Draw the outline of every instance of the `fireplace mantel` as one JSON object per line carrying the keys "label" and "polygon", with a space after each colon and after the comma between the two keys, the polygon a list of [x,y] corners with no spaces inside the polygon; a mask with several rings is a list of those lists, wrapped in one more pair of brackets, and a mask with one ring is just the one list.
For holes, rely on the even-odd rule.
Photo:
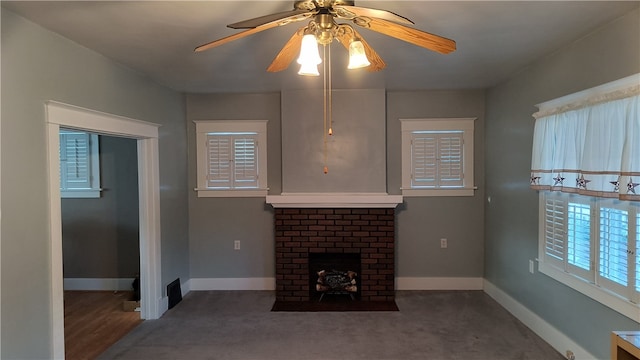
{"label": "fireplace mantel", "polygon": [[283,193],[280,195],[270,195],[266,196],[266,203],[270,204],[275,208],[394,208],[403,201],[402,195],[389,195],[385,193]]}

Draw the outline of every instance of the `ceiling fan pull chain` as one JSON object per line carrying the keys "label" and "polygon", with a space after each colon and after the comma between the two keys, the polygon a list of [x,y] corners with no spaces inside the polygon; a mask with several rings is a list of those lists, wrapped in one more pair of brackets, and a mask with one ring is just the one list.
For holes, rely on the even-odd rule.
{"label": "ceiling fan pull chain", "polygon": [[328,88],[328,104],[329,130],[328,135],[333,135],[332,122],[332,79],[331,56],[331,42],[328,46],[328,56],[324,58],[328,68],[328,79],[329,83]]}
{"label": "ceiling fan pull chain", "polygon": [[323,173],[326,174],[328,173],[327,158],[328,158],[327,153],[327,94],[327,66],[326,45],[323,45],[323,59],[324,57],[323,66],[323,163],[324,161]]}

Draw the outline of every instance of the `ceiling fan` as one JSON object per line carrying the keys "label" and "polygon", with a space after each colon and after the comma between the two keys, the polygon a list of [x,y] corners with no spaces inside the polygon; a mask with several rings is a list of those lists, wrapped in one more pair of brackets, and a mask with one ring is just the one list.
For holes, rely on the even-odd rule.
{"label": "ceiling fan", "polygon": [[307,25],[298,29],[280,51],[267,69],[270,73],[285,70],[301,50],[302,36],[309,34],[314,35],[317,42],[322,45],[328,45],[335,39],[348,49],[351,43],[355,41],[362,42],[366,56],[371,64],[367,67],[369,71],[378,71],[383,69],[386,65],[384,61],[351,25],[336,22],[337,19],[349,21],[360,27],[378,32],[445,55],[457,49],[455,41],[406,26],[414,23],[407,18],[389,11],[355,6],[355,1],[337,0],[304,0],[294,2],[294,10],[271,14],[227,25],[234,29],[246,29],[241,32],[195,47],[196,52],[207,50],[224,44],[262,31],[300,21],[311,19]]}

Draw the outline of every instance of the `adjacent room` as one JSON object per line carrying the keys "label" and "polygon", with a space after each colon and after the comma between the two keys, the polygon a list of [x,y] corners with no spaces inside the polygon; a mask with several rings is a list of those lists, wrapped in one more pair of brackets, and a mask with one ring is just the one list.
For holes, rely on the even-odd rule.
{"label": "adjacent room", "polygon": [[[280,359],[460,359],[581,359],[640,358],[640,289],[640,1],[123,1],[2,1],[0,171],[1,300],[0,357],[4,359],[153,358]],[[91,331],[73,320],[79,308],[104,328]],[[110,299],[109,315],[97,315],[96,293]],[[119,331],[104,330],[118,316]]]}

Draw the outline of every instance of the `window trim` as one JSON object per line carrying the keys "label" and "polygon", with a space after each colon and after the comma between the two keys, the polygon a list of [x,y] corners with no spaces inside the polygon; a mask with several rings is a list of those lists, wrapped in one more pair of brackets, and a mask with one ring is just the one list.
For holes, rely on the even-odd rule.
{"label": "window trim", "polygon": [[[592,269],[595,273],[594,282],[588,280],[566,271],[558,265],[546,260],[545,243],[545,202],[548,195],[557,196],[567,202],[571,195],[566,193],[546,191],[539,191],[539,220],[538,243],[538,270],[542,273],[610,308],[635,321],[640,323],[640,304],[631,301],[639,301],[637,294],[631,296],[633,299],[628,299],[604,287],[597,284],[598,276],[597,261],[593,262]],[[592,239],[591,244],[593,250],[598,250],[599,239]],[[593,206],[600,206],[600,202],[609,199],[598,199],[590,203]],[[582,195],[573,195],[579,198],[578,202],[583,203],[586,196]],[[596,257],[599,253],[594,253],[592,256]],[[635,209],[640,212],[640,207]],[[565,244],[569,240],[565,238]],[[636,284],[630,284],[631,288]],[[587,198],[596,199],[591,197]]]}
{"label": "window trim", "polygon": [[[474,123],[477,118],[429,118],[407,119],[400,119],[401,125],[401,135],[402,181],[401,190],[403,196],[474,196],[477,187],[473,185],[474,181]],[[418,131],[462,131],[463,135],[463,186],[458,188],[416,188],[412,186],[411,175],[412,177],[412,146],[411,144],[412,134]]]}
{"label": "window trim", "polygon": [[[61,198],[100,198],[103,189],[100,186],[100,164],[99,141],[99,135],[81,130],[77,130],[65,128],[61,128],[59,131],[60,135],[67,133],[86,133],[89,137],[89,145],[87,149],[88,153],[88,160],[90,171],[90,188],[68,188],[67,184],[61,180],[60,187],[60,194]],[[60,167],[60,171],[63,171],[61,162]],[[62,141],[59,146],[63,146]]]}
{"label": "window trim", "polygon": [[[195,190],[198,197],[266,197],[268,192],[267,181],[267,120],[195,120],[196,130],[196,186]],[[259,148],[257,162],[258,160],[258,188],[234,188],[216,189],[207,187],[207,163],[208,159],[207,152],[207,134],[217,132],[239,133],[248,132],[252,132],[257,134]]]}

